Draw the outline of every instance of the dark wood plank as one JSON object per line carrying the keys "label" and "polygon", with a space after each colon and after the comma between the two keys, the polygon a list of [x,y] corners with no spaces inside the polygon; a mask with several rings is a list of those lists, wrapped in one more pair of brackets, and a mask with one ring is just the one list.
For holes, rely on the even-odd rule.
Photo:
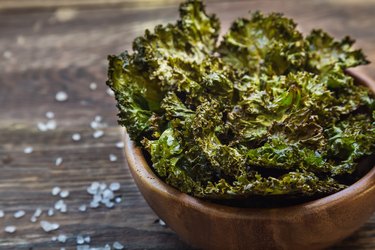
{"label": "dark wood plank", "polygon": [[[123,157],[122,150],[115,147],[115,143],[121,140],[120,128],[116,124],[116,111],[113,98],[106,94],[106,56],[130,49],[132,40],[146,29],[158,24],[173,21],[177,16],[177,1],[168,1],[166,5],[162,4],[126,8],[112,5],[106,6],[97,5],[76,7],[72,4],[69,9],[51,8],[13,8],[0,11],[0,202],[0,209],[5,210],[5,217],[0,219],[0,249],[58,249],[62,247],[74,249],[76,235],[91,235],[92,246],[102,246],[119,240],[129,249],[189,249],[172,231],[154,222],[157,218],[140,195],[131,178]],[[208,1],[208,12],[217,12],[222,21],[222,26],[225,31],[235,17],[247,15],[248,10],[279,11],[295,19],[305,33],[314,28],[324,28],[339,38],[349,34],[358,40],[357,46],[363,48],[370,60],[375,61],[375,15],[375,4],[371,1],[332,1],[222,1]],[[77,211],[79,205],[89,203],[90,197],[85,190],[92,181],[112,182],[119,181],[122,185],[119,193],[124,200],[113,209],[102,208],[90,209],[84,213]],[[30,223],[30,217],[37,207],[47,210],[59,199],[49,193],[54,186],[59,186],[72,192],[66,200],[69,210],[67,214],[58,213],[49,218],[45,212],[41,218],[61,224],[60,230],[46,234],[37,223]],[[358,232],[338,245],[333,249],[375,249],[375,215]],[[40,133],[35,124],[46,119],[43,115],[48,111],[56,112],[57,130]],[[103,137],[94,140],[89,122],[97,115],[101,115],[108,126]],[[67,102],[55,102],[54,95],[61,90],[67,91],[69,98]],[[69,237],[65,244],[51,241],[50,237],[65,233]],[[17,225],[17,232],[11,235],[4,232],[4,227],[10,224]],[[12,213],[21,209],[26,210],[26,216],[19,219],[12,218]],[[363,70],[375,79],[374,66],[366,66]],[[73,142],[71,137],[76,131],[82,135],[82,141]],[[34,153],[24,155],[23,148],[33,145]],[[62,166],[54,166],[55,157],[64,157]],[[119,157],[116,162],[110,162],[107,157],[111,152]],[[98,89],[93,91],[88,88],[91,82],[98,83]]]}

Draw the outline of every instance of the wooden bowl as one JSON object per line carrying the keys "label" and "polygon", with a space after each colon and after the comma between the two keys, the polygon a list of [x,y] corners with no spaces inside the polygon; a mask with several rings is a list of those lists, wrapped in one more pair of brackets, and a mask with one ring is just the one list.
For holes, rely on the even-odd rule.
{"label": "wooden bowl", "polygon": [[[156,176],[146,161],[140,149],[136,147],[125,132],[125,152],[129,167],[135,181],[140,191],[149,205],[159,217],[185,241],[192,246],[205,249],[244,249],[248,250],[293,249],[299,250],[320,249],[330,246],[340,241],[352,233],[368,220],[375,210],[375,166],[357,182],[345,189],[332,195],[313,201],[287,207],[275,208],[237,208],[211,203],[191,196],[181,192],[165,183]],[[371,80],[351,70],[349,73],[355,78],[357,82],[367,84],[373,91],[375,85]]]}

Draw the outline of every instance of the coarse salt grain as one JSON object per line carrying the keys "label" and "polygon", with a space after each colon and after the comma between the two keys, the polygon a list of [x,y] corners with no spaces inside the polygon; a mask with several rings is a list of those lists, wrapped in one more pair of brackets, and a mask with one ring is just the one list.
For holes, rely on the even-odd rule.
{"label": "coarse salt grain", "polygon": [[113,248],[117,250],[125,249],[124,248],[124,246],[119,242],[117,241],[113,243]]}
{"label": "coarse salt grain", "polygon": [[57,126],[57,124],[55,120],[49,120],[45,125],[47,130],[55,130]]}
{"label": "coarse salt grain", "polygon": [[102,120],[102,116],[98,115],[96,115],[94,119],[94,121],[99,122],[103,121]]}
{"label": "coarse salt grain", "polygon": [[66,206],[64,200],[60,200],[58,201],[54,204],[54,208],[59,211],[60,210],[65,206]]}
{"label": "coarse salt grain", "polygon": [[114,198],[114,194],[113,191],[112,191],[108,189],[106,189],[103,193],[102,195],[104,199],[108,199],[109,200]]}
{"label": "coarse salt grain", "polygon": [[108,208],[113,208],[115,204],[113,202],[106,200],[108,201],[104,202],[105,206]]}
{"label": "coarse salt grain", "polygon": [[113,162],[117,161],[117,156],[113,154],[111,154],[109,155],[109,159],[112,163]]}
{"label": "coarse salt grain", "polygon": [[[98,250],[100,249],[91,248],[90,245],[77,245],[76,248],[76,250]],[[101,248],[100,250],[102,250]]]}
{"label": "coarse salt grain", "polygon": [[108,88],[107,87],[106,93],[110,96],[114,96],[115,94],[112,89]]}
{"label": "coarse salt grain", "polygon": [[84,236],[84,240],[86,243],[90,243],[91,241],[91,237],[90,236],[86,236],[85,238]]}
{"label": "coarse salt grain", "polygon": [[55,166],[60,166],[62,164],[63,160],[63,158],[61,157],[57,157],[59,158],[56,158],[55,162]]}
{"label": "coarse salt grain", "polygon": [[38,122],[37,125],[39,131],[44,132],[48,130],[47,125],[41,122]]}
{"label": "coarse salt grain", "polygon": [[116,182],[112,182],[109,186],[109,189],[113,191],[118,191],[120,188],[120,183]]}
{"label": "coarse salt grain", "polygon": [[55,97],[56,101],[63,102],[67,100],[68,98],[68,97],[67,93],[63,91],[60,91],[56,93]]}
{"label": "coarse salt grain", "polygon": [[60,197],[63,198],[67,198],[70,194],[71,193],[67,190],[62,190],[60,193]]}
{"label": "coarse salt grain", "polygon": [[49,216],[53,216],[54,214],[54,209],[53,208],[49,208],[47,212],[48,217]]}
{"label": "coarse salt grain", "polygon": [[50,111],[49,111],[45,113],[46,118],[51,119],[53,119],[55,116],[54,112]]}
{"label": "coarse salt grain", "polygon": [[0,210],[0,218],[2,218],[6,215],[5,214],[3,210]]}
{"label": "coarse salt grain", "polygon": [[120,197],[116,197],[115,200],[116,203],[121,203],[122,202],[122,198]]}
{"label": "coarse salt grain", "polygon": [[57,240],[62,243],[65,243],[67,239],[67,236],[63,234],[59,234],[61,235],[58,235]]}
{"label": "coarse salt grain", "polygon": [[40,222],[40,225],[45,232],[48,232],[53,231],[59,229],[60,225],[56,223],[52,223],[47,221],[45,221],[44,220]]}
{"label": "coarse salt grain", "polygon": [[104,131],[100,130],[96,130],[93,134],[93,136],[95,139],[98,138],[102,137],[104,135]]}
{"label": "coarse salt grain", "polygon": [[78,209],[79,211],[84,212],[87,210],[87,206],[84,204],[82,205],[80,205]]}
{"label": "coarse salt grain", "polygon": [[19,218],[23,217],[26,213],[24,210],[18,210],[20,211],[16,211],[13,215],[14,218]]}
{"label": "coarse salt grain", "polygon": [[91,207],[89,208],[98,208],[100,204],[97,202],[91,201],[89,206]]}
{"label": "coarse salt grain", "polygon": [[4,231],[8,233],[12,233],[16,232],[16,227],[14,226],[6,226],[4,230],[6,230]]}
{"label": "coarse salt grain", "polygon": [[29,154],[33,152],[33,147],[29,147],[31,146],[24,148],[24,152],[25,154]]}
{"label": "coarse salt grain", "polygon": [[166,225],[166,224],[163,220],[159,219],[158,222],[161,226],[165,227]]}
{"label": "coarse salt grain", "polygon": [[74,133],[72,136],[72,140],[75,141],[79,141],[81,139],[81,135],[78,133]]}
{"label": "coarse salt grain", "polygon": [[97,88],[97,84],[95,82],[91,82],[89,86],[90,90],[96,90]]}
{"label": "coarse salt grain", "polygon": [[42,209],[41,208],[37,208],[34,213],[33,216],[37,217],[41,217],[40,216],[42,213]]}
{"label": "coarse salt grain", "polygon": [[115,144],[117,148],[123,148],[124,147],[124,143],[122,142],[118,142]]}
{"label": "coarse salt grain", "polygon": [[12,58],[13,55],[11,51],[4,51],[3,56],[4,58],[8,59]]}
{"label": "coarse salt grain", "polygon": [[54,196],[58,195],[61,191],[61,188],[57,186],[53,188],[52,189],[51,194]]}
{"label": "coarse salt grain", "polygon": [[83,236],[79,235],[76,237],[76,243],[80,245],[85,243],[85,240]]}

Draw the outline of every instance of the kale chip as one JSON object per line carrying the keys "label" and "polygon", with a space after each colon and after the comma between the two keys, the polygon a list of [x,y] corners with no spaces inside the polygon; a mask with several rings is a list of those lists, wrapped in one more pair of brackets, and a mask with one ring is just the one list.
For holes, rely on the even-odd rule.
{"label": "kale chip", "polygon": [[367,88],[356,84],[345,69],[369,63],[361,51],[352,48],[353,41],[347,37],[339,42],[321,30],[313,30],[306,38],[297,30],[295,22],[278,13],[266,15],[256,11],[248,18],[241,18],[236,21],[218,44],[220,25],[217,17],[206,13],[203,3],[198,0],[188,0],[180,5],[180,18],[175,24],[159,25],[134,40],[133,53],[125,52],[117,56],[109,56],[108,86],[114,91],[119,111],[119,124],[125,126],[132,140],[148,152],[155,173],[167,183],[182,191],[197,197],[219,200],[234,199],[246,199],[254,196],[273,197],[319,197],[337,192],[347,186],[347,177],[353,177],[362,159],[373,154],[375,147],[375,104],[373,96]]}

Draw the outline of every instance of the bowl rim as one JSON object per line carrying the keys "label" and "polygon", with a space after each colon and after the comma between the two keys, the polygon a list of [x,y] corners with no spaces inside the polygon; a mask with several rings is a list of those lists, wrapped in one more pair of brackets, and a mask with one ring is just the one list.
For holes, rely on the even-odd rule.
{"label": "bowl rim", "polygon": [[[281,216],[277,216],[282,220],[287,220],[296,216],[295,210],[304,210],[310,213],[315,213],[320,210],[325,210],[329,207],[336,207],[345,200],[351,200],[352,202],[369,193],[375,194],[375,164],[364,176],[354,183],[342,190],[333,194],[314,200],[289,206],[266,208],[248,208],[228,206],[211,202],[203,199],[194,197],[188,194],[182,192],[166,183],[157,176],[144,158],[142,151],[130,138],[125,129],[122,129],[124,143],[125,147],[125,156],[132,174],[136,182],[141,181],[144,186],[143,187],[153,191],[166,198],[171,199],[177,202],[183,202],[185,206],[190,207],[205,213],[214,211],[217,216],[222,217],[241,218],[246,217],[253,218],[255,215],[257,218],[266,217],[276,212]],[[375,81],[360,71],[351,69],[346,72],[353,77],[353,78],[368,87],[375,93]]]}

